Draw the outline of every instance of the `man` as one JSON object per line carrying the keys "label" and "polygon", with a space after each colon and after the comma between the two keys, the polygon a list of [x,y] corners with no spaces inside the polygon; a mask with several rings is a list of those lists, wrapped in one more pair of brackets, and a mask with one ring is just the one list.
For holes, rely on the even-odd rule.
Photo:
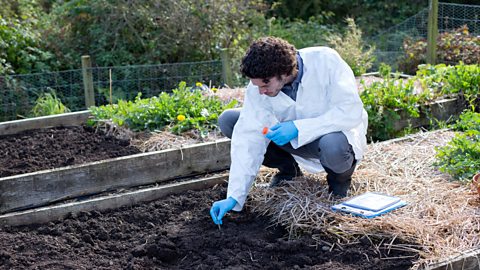
{"label": "man", "polygon": [[[366,146],[367,114],[359,97],[353,72],[335,50],[325,47],[314,47],[296,50],[294,46],[279,38],[267,37],[253,42],[242,59],[241,68],[242,75],[251,79],[245,94],[243,109],[226,110],[219,118],[219,125],[223,133],[231,139],[231,165],[227,195],[227,199],[215,202],[209,212],[215,224],[222,224],[222,218],[230,210],[241,211],[251,186],[261,165],[280,169],[269,185],[273,187],[302,174],[299,166],[313,173],[325,170],[327,174],[327,182],[331,193],[338,196],[346,197],[357,160],[362,158]],[[268,133],[262,134],[263,127],[269,128]]]}

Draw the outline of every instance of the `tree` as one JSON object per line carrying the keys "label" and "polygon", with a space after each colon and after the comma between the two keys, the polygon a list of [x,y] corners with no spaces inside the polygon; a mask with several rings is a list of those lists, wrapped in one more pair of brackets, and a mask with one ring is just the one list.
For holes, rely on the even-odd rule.
{"label": "tree", "polygon": [[227,48],[249,43],[249,23],[252,17],[257,16],[258,0],[237,0],[214,1],[192,0],[73,0],[53,6],[51,15],[48,19],[48,29],[44,34],[48,42],[48,49],[54,52],[66,68],[79,67],[80,55],[89,54],[96,65],[103,66],[203,60],[218,58],[220,48]]}

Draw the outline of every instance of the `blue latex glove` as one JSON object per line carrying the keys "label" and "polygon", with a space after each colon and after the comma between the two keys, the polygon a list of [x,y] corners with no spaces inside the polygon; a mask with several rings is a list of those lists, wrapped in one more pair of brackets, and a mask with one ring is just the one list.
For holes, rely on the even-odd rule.
{"label": "blue latex glove", "polygon": [[237,201],[231,197],[228,198],[223,200],[217,201],[213,204],[210,210],[210,214],[215,224],[222,224],[222,219],[226,213],[234,208],[234,207],[237,203]]}
{"label": "blue latex glove", "polygon": [[298,130],[292,120],[287,122],[285,122],[279,123],[270,128],[271,131],[266,134],[266,137],[271,140],[276,144],[280,146],[282,146],[286,144],[298,136]]}

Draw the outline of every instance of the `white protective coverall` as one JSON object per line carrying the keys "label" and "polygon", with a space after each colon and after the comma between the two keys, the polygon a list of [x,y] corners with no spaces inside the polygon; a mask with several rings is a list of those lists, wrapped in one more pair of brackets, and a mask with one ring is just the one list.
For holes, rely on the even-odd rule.
{"label": "white protective coverall", "polygon": [[[366,144],[366,136],[368,117],[358,93],[354,75],[351,69],[335,50],[325,47],[312,47],[299,50],[299,54],[303,60],[303,76],[299,85],[295,101],[281,91],[274,97],[259,94],[259,88],[250,82],[245,93],[244,104],[237,122],[234,127],[231,145],[231,164],[227,194],[227,198],[231,197],[238,202],[232,210],[238,211],[242,209],[249,191],[261,165],[268,145],[270,141],[262,133],[263,127],[270,127],[279,122],[293,121],[298,130],[298,137],[289,142],[296,149],[311,142],[328,133],[339,131],[343,132],[354,150],[356,160],[361,160]],[[323,167],[318,159],[306,159],[293,155],[301,167],[313,173],[322,171]]]}

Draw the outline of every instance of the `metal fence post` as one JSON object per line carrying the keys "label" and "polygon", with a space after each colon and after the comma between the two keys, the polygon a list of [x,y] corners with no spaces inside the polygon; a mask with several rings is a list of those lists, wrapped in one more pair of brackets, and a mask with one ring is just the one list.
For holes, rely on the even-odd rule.
{"label": "metal fence post", "polygon": [[230,63],[230,59],[228,53],[228,49],[226,48],[222,48],[221,51],[222,71],[222,76],[224,81],[227,86],[232,87],[233,83],[232,78],[232,72]]}
{"label": "metal fence post", "polygon": [[86,55],[85,55],[81,57],[82,65],[82,72],[84,88],[85,100],[85,104],[87,109],[92,106],[95,106],[94,86],[93,83],[93,75],[91,67],[92,67],[91,62],[90,56]]}
{"label": "metal fence post", "polygon": [[437,43],[436,41],[438,33],[438,0],[430,0],[429,3],[428,29],[427,38],[427,63],[430,64],[434,65],[436,62],[436,47]]}

